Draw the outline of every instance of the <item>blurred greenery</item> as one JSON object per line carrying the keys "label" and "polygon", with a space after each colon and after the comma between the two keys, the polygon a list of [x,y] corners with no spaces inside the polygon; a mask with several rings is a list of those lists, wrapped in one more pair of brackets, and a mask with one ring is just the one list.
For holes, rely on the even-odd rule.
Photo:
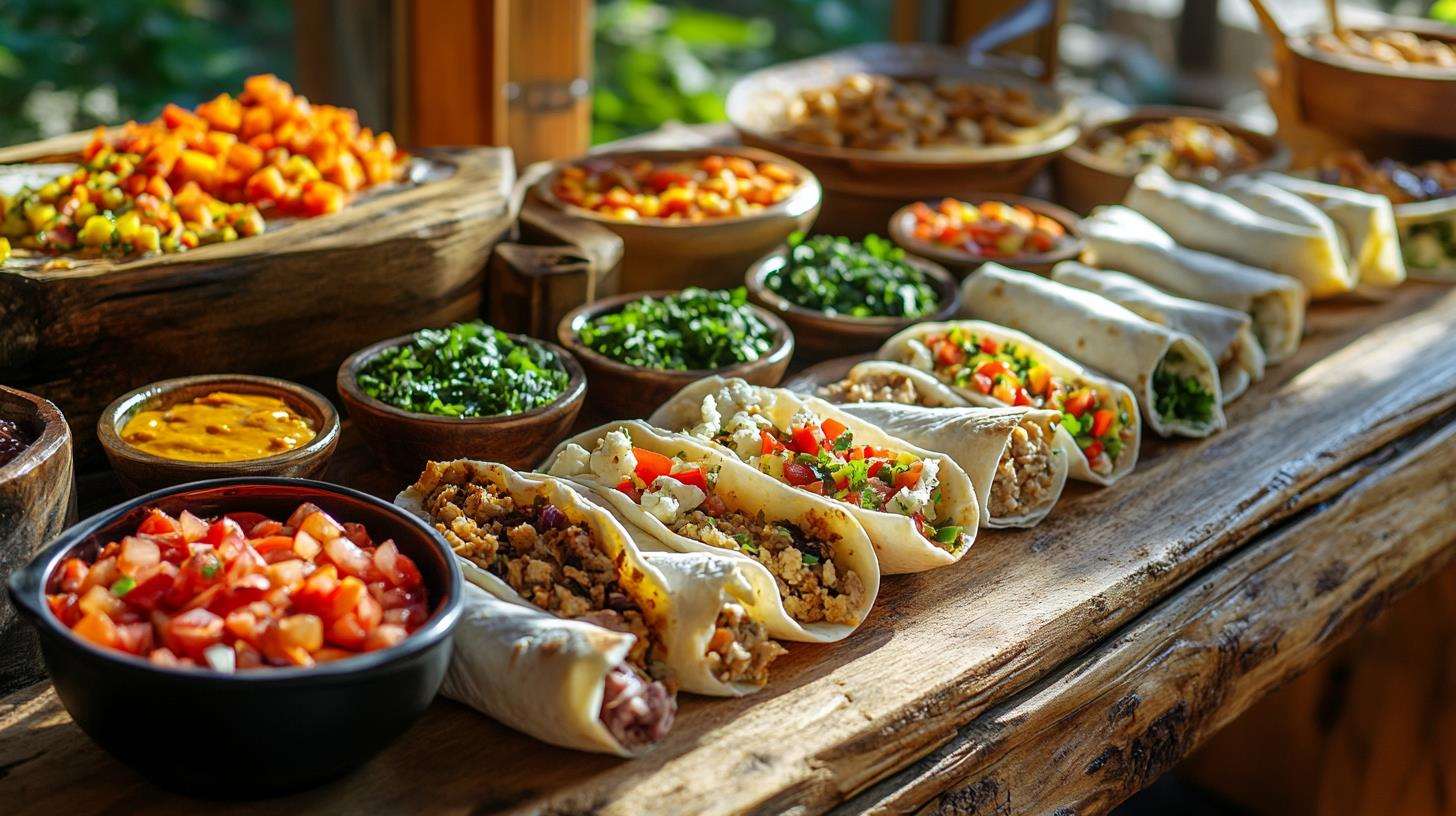
{"label": "blurred greenery", "polygon": [[651,0],[606,0],[597,6],[595,38],[595,75],[593,102],[593,142],[598,143],[649,130],[671,120],[687,123],[717,122],[724,118],[723,98],[735,77],[756,68],[861,42],[887,39],[893,0],[721,0],[717,2],[655,2]]}
{"label": "blurred greenery", "polygon": [[1456,0],[1436,0],[1429,12],[1430,16],[1435,19],[1451,24],[1456,25]]}
{"label": "blurred greenery", "polygon": [[104,124],[155,116],[169,100],[192,106],[223,91],[239,91],[243,79],[251,73],[272,72],[288,78],[293,72],[292,0],[0,0],[0,111],[0,144],[9,144]]}

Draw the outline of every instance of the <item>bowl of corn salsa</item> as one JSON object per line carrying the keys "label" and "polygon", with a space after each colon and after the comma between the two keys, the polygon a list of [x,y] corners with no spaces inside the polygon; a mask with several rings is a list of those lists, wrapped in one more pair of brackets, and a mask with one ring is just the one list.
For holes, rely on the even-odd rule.
{"label": "bowl of corn salsa", "polygon": [[914,202],[899,209],[890,220],[890,233],[896,243],[912,253],[935,260],[963,277],[988,260],[1047,275],[1055,263],[1077,257],[1083,246],[1077,215],[1052,203],[1027,197],[1002,194],[974,195]]}
{"label": "bowl of corn salsa", "polygon": [[625,244],[620,276],[622,291],[679,288],[695,285],[711,288],[729,288],[738,284],[747,265],[784,241],[791,232],[807,230],[817,216],[822,198],[820,183],[807,168],[775,154],[754,148],[722,146],[694,149],[614,151],[594,154],[560,165],[534,185],[535,201],[600,225],[618,235]]}
{"label": "bowl of corn salsa", "polygon": [[313,389],[283,380],[249,375],[203,375],[161,381],[140,387],[116,399],[102,413],[96,432],[110,463],[123,483],[135,493],[202,479],[244,475],[308,477],[321,473],[337,445],[340,429],[339,413],[327,399]]}

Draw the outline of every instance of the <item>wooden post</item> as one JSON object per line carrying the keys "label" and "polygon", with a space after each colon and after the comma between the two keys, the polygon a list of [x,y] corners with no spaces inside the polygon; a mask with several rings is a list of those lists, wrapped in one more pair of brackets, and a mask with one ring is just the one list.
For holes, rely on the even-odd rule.
{"label": "wooden post", "polygon": [[571,157],[583,153],[590,144],[592,55],[592,0],[511,0],[509,13],[508,134],[519,167],[538,161]]}
{"label": "wooden post", "polygon": [[430,0],[426,2],[395,1],[403,4],[408,50],[404,60],[406,104],[402,112],[409,144],[417,146],[478,144],[502,145],[507,143],[506,85],[509,0]]}

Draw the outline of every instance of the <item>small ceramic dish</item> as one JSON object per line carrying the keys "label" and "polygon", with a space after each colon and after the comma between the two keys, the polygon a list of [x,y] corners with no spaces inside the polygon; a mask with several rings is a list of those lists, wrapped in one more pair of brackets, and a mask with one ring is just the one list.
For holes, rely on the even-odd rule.
{"label": "small ceramic dish", "polygon": [[[432,527],[389,502],[346,488],[307,480],[245,477],[174,486],[123,502],[72,527],[9,579],[9,598],[39,632],[44,658],[59,698],[77,724],[105,749],[161,786],[208,798],[257,798],[305,788],[342,774],[362,764],[408,728],[427,707],[443,681],[463,603],[462,576],[452,550]],[[146,659],[84,641],[61,623],[46,602],[47,583],[67,557],[93,558],[100,547],[134,532],[152,507],[175,516],[185,509],[205,518],[245,510],[283,517],[306,501],[339,519],[363,524],[379,540],[391,539],[419,567],[433,609],[423,624],[395,646],[305,668],[265,668],[235,673],[156,665]],[[184,733],[197,737],[190,743],[178,744]],[[233,759],[246,757],[245,775]]]}
{"label": "small ceramic dish", "polygon": [[780,155],[759,149],[735,146],[712,147],[669,150],[633,150],[596,153],[562,165],[641,161],[668,162],[697,159],[709,155],[738,156],[757,162],[772,162],[789,169],[800,181],[790,197],[751,215],[707,219],[699,222],[672,222],[661,219],[624,220],[563,202],[552,192],[562,167],[544,176],[533,188],[538,199],[572,216],[599,224],[619,236],[625,244],[620,270],[620,292],[684,287],[727,288],[738,285],[743,268],[797,231],[807,231],[818,215],[823,193],[817,178],[805,167]]}
{"label": "small ceramic dish", "polygon": [[[1048,252],[989,258],[954,248],[916,238],[913,233],[916,221],[912,203],[897,210],[890,220],[889,232],[893,240],[908,252],[931,259],[945,266],[962,279],[984,263],[991,261],[1040,274],[1048,274],[1056,263],[1078,257],[1083,248],[1080,220],[1074,213],[1060,206],[1038,199],[1014,195],[994,193],[975,193],[955,196],[959,200],[972,204],[979,204],[986,201],[999,201],[1028,208],[1057,222],[1066,230],[1068,238]],[[933,208],[938,204],[937,200],[924,202]]]}
{"label": "small ceramic dish", "polygon": [[[75,521],[76,509],[71,435],[65,418],[54,403],[32,394],[0,385],[0,418],[15,422],[31,443],[0,469],[0,547],[0,581],[28,562],[42,547]],[[16,611],[7,599],[0,598],[0,677],[0,694],[41,678],[44,670],[35,638],[17,619]]]}
{"label": "small ceramic dish", "polygon": [[916,318],[888,317],[858,317],[829,314],[797,305],[767,287],[766,280],[768,275],[786,264],[787,248],[782,247],[754,262],[745,275],[745,284],[751,299],[783,319],[793,332],[800,361],[816,361],[831,357],[875,350],[897,332],[917,322],[948,320],[957,313],[959,306],[959,290],[955,278],[941,265],[908,253],[904,261],[924,272],[939,297],[939,306],[935,312]]}
{"label": "small ceramic dish", "polygon": [[592,350],[583,343],[579,333],[582,326],[599,316],[621,309],[628,302],[649,296],[658,297],[673,294],[675,290],[659,290],[624,294],[583,305],[569,312],[558,325],[558,340],[579,358],[589,377],[592,415],[607,419],[644,418],[669,397],[686,385],[708,376],[738,377],[757,385],[775,386],[782,379],[795,349],[794,334],[783,320],[766,309],[749,303],[748,308],[773,330],[776,338],[770,349],[756,360],[714,370],[673,370],[646,368],[623,363]]}
{"label": "small ceramic dish", "polygon": [[[335,450],[340,432],[339,416],[333,405],[317,391],[285,380],[252,375],[224,374],[193,376],[159,381],[137,388],[113,401],[101,414],[96,432],[110,463],[125,486],[137,493],[192,481],[239,476],[274,476],[306,478],[320,474]],[[120,434],[129,420],[139,411],[166,408],[220,391],[275,397],[308,422],[316,433],[312,440],[294,449],[266,457],[228,462],[194,462],[167,458],[141,451],[123,440]]]}
{"label": "small ceramic dish", "polygon": [[575,422],[586,394],[586,377],[581,365],[570,353],[555,344],[522,335],[507,335],[515,342],[542,345],[558,359],[570,377],[566,388],[553,403],[522,413],[482,417],[450,417],[411,412],[383,402],[362,392],[356,377],[368,362],[385,350],[412,341],[414,334],[387,339],[356,352],[345,360],[337,372],[336,385],[348,416],[374,454],[390,469],[404,476],[417,477],[427,461],[473,458],[499,462],[513,468],[531,468],[554,447]]}

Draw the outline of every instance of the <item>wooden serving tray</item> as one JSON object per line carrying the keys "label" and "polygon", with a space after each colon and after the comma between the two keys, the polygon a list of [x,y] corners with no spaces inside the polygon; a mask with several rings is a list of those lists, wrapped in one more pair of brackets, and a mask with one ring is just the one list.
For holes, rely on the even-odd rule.
{"label": "wooden serving tray", "polygon": [[[182,253],[138,259],[77,261],[70,269],[42,270],[35,260],[13,259],[0,267],[0,381],[49,398],[67,414],[81,457],[96,453],[94,426],[101,409],[118,395],[152,380],[203,373],[261,374],[326,384],[347,354],[373,342],[422,328],[477,317],[483,297],[484,265],[495,242],[514,220],[517,207],[510,194],[515,171],[509,149],[484,147],[421,151],[412,161],[408,181],[368,191],[339,213],[323,217],[272,222],[262,235]],[[77,155],[90,135],[77,134],[0,150],[0,164],[66,159]]]}

